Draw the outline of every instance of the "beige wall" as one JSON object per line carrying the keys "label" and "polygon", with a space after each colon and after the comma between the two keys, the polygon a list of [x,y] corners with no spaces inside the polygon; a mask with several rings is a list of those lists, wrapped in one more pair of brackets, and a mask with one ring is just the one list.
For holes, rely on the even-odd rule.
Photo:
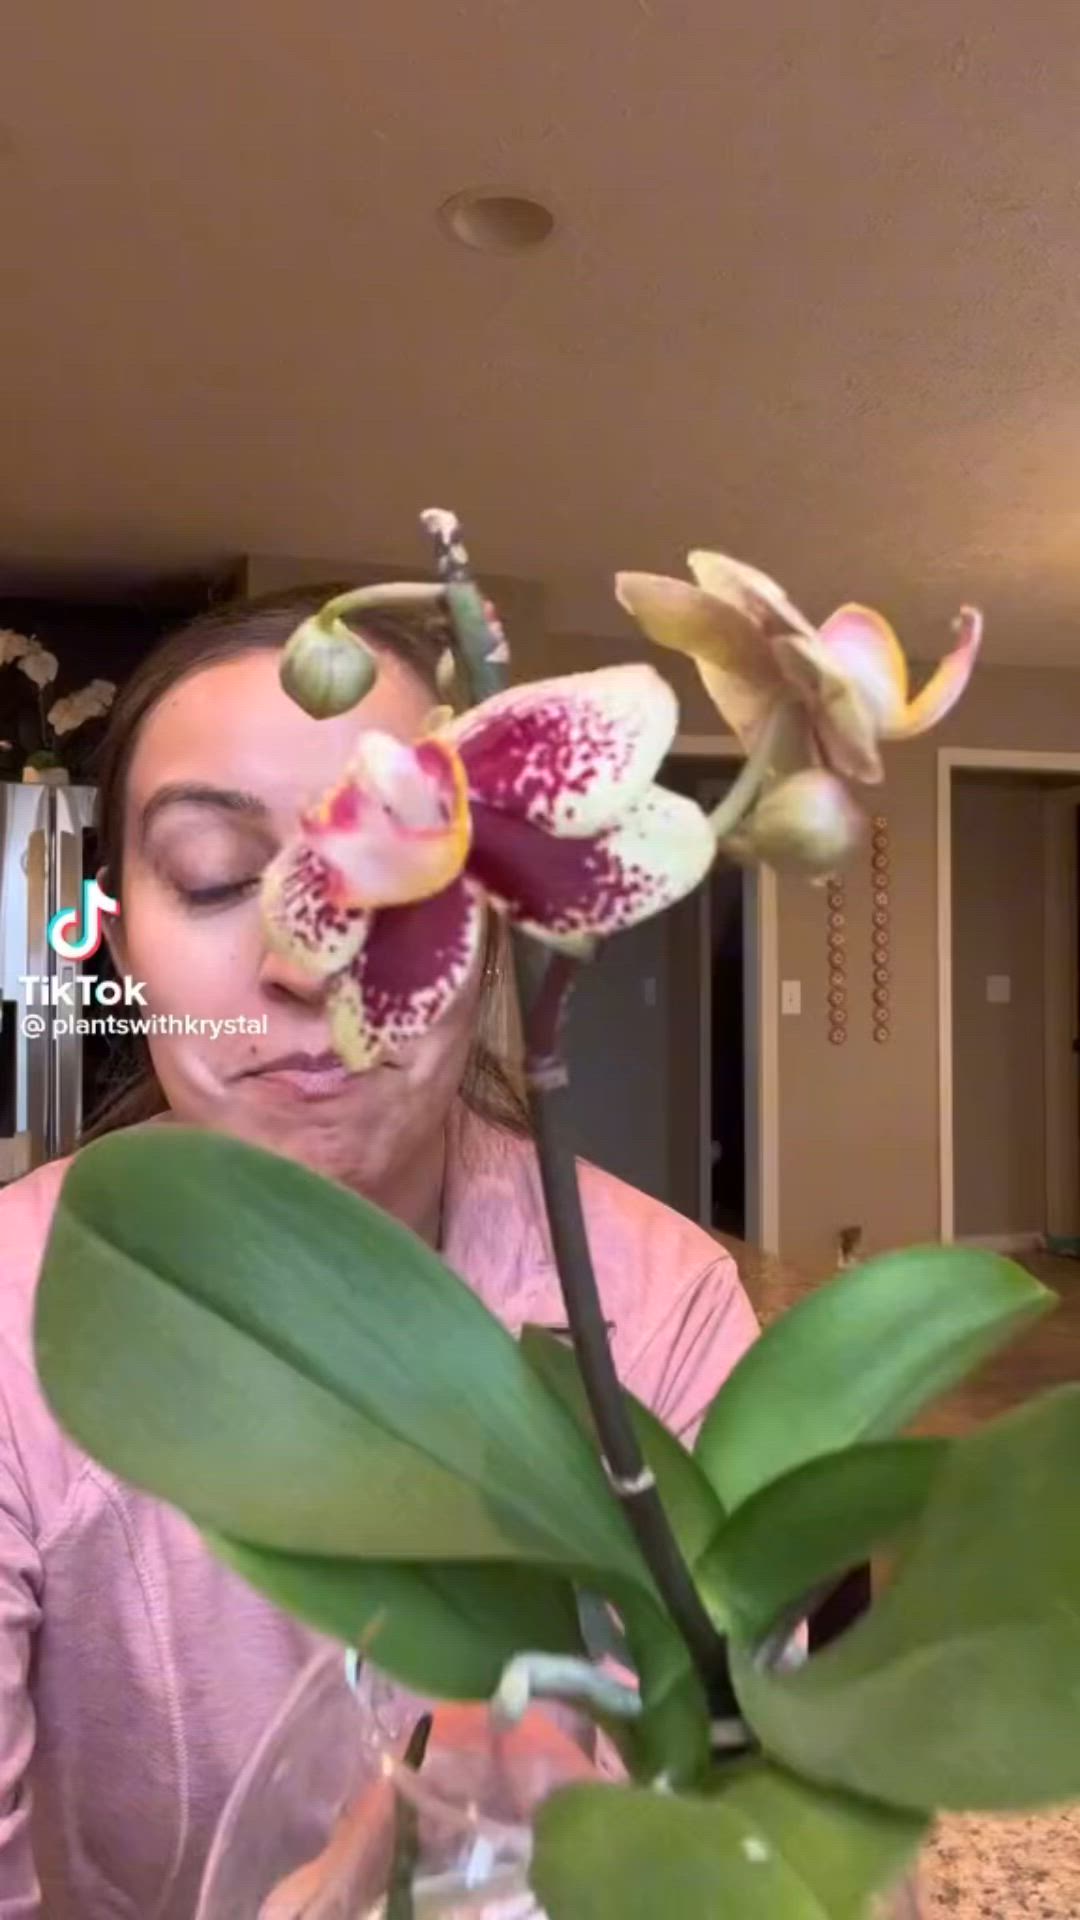
{"label": "beige wall", "polygon": [[[779,888],[779,975],[802,981],[802,1015],[779,1019],[779,1120],[780,1247],[785,1255],[823,1268],[833,1260],[838,1228],[860,1222],[867,1251],[939,1237],[936,757],[943,746],[1080,752],[1080,671],[1061,669],[983,668],[950,719],[931,736],[886,751],[886,785],[863,793],[867,809],[887,815],[891,847],[891,1029],[888,1044],[874,1043],[871,1023],[869,852],[865,849],[846,872],[849,971],[849,1038],[843,1047],[828,1042],[826,1020],[826,908],[822,891],[801,881],[783,880]],[[647,649],[679,692],[684,732],[722,732],[693,668],[678,658]],[[547,643],[546,663],[528,671],[566,670],[635,654],[635,646],[560,636]]]}
{"label": "beige wall", "polygon": [[[1045,807],[1043,790],[1036,781],[983,774],[960,776],[953,781],[953,1007],[955,1228],[958,1236],[1006,1234],[1042,1229],[1046,1223],[1044,896]],[[1007,976],[1011,996],[1003,1003],[988,999],[988,976]]]}
{"label": "beige wall", "polygon": [[860,1219],[870,1248],[937,1236],[939,1183],[937,1022],[936,753],[944,745],[1080,752],[1080,671],[984,668],[951,720],[931,737],[890,751],[887,782],[875,801],[889,818],[892,842],[892,1039],[883,1047],[872,1042],[867,993],[860,995],[856,984],[867,969],[868,859],[860,857],[850,872],[852,1017],[849,1045],[833,1049],[825,1038],[825,1021],[806,989],[824,976],[823,905],[815,891],[790,882],[781,887],[780,975],[802,975],[807,1018],[780,1021],[782,1248],[790,1256],[820,1261],[830,1255],[837,1225]]}

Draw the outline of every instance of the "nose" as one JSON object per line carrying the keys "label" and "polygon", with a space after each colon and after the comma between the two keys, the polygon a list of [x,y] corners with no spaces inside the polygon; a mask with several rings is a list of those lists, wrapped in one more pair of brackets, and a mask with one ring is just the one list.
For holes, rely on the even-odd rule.
{"label": "nose", "polygon": [[259,970],[259,986],[274,1001],[291,1000],[314,1006],[322,1003],[326,996],[327,982],[287,957],[267,949],[264,953]]}

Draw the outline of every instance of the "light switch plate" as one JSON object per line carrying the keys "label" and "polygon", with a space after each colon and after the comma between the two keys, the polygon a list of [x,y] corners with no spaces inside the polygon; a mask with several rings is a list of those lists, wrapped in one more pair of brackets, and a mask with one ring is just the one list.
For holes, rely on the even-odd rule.
{"label": "light switch plate", "polygon": [[801,981],[797,979],[783,980],[781,987],[781,1014],[791,1016],[801,1014]]}
{"label": "light switch plate", "polygon": [[1011,977],[1003,974],[987,975],[986,997],[989,1004],[1008,1004],[1011,1000]]}

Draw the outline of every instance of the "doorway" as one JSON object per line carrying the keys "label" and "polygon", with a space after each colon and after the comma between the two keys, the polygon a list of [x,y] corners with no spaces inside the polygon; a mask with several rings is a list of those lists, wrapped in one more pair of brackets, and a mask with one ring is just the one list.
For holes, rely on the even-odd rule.
{"label": "doorway", "polygon": [[[703,888],[669,912],[621,935],[605,949],[596,968],[585,968],[575,988],[568,1033],[577,1151],[706,1227],[776,1251],[778,1219],[776,1081],[776,897],[773,877],[719,863]],[[733,742],[682,742],[660,773],[661,783],[714,807],[741,764]]]}
{"label": "doorway", "polygon": [[1080,1237],[1080,997],[1077,870],[1080,754],[953,749],[938,754],[938,886],[940,1235],[1017,1252],[1050,1236]]}

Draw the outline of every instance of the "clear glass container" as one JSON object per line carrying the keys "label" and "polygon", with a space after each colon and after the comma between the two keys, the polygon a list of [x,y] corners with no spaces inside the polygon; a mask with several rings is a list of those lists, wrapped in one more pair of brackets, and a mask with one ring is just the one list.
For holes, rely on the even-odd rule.
{"label": "clear glass container", "polygon": [[[402,1765],[401,1756],[423,1705],[366,1667],[352,1686],[341,1649],[332,1648],[318,1655],[300,1677],[239,1777],[225,1808],[209,1858],[195,1920],[384,1920],[400,1810],[407,1805],[416,1817],[416,1850],[412,1894],[415,1920],[545,1920],[528,1886],[532,1811],[548,1793],[574,1779],[597,1777],[588,1757],[545,1713],[532,1713],[521,1728],[500,1732],[483,1707],[440,1706],[419,1776]],[[915,1878],[911,1877],[875,1905],[874,1920],[921,1920]]]}
{"label": "clear glass container", "polygon": [[354,1690],[347,1678],[341,1649],[320,1654],[299,1679],[240,1776],[225,1809],[208,1861],[196,1920],[380,1920],[384,1914],[402,1808],[410,1809],[417,1834],[412,1906],[416,1920],[543,1920],[527,1884],[532,1810],[547,1793],[573,1779],[595,1777],[587,1755],[546,1716],[533,1714],[516,1730],[500,1730],[482,1707],[440,1706],[419,1776],[403,1765],[400,1757],[422,1707],[365,1667]]}

